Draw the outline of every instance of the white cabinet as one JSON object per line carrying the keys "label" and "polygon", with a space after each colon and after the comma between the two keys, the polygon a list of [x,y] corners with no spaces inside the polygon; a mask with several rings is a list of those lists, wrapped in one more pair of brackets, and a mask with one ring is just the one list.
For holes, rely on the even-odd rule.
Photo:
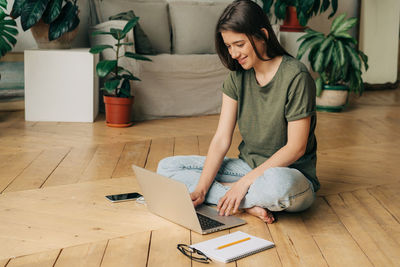
{"label": "white cabinet", "polygon": [[83,48],[81,49],[49,50],[25,50],[24,59],[25,69],[25,119],[28,121],[48,121],[71,122],[93,122],[98,114],[98,104],[99,94],[98,77],[95,71],[95,67],[98,61],[98,55],[89,54],[89,48]]}

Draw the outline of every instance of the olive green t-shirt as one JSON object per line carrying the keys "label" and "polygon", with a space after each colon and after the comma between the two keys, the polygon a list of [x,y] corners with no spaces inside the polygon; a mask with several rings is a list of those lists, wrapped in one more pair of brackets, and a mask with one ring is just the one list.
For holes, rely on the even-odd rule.
{"label": "olive green t-shirt", "polygon": [[260,86],[256,80],[254,69],[231,72],[225,81],[222,90],[225,94],[238,102],[237,118],[239,129],[243,139],[239,147],[239,157],[249,164],[250,168],[255,168],[264,162],[287,143],[287,136],[288,122],[297,120],[311,116],[311,124],[306,151],[304,155],[289,167],[297,169],[303,173],[313,184],[315,192],[319,189],[320,185],[316,176],[316,151],[317,145],[314,133],[316,122],[315,100],[316,94],[315,84],[306,67],[299,61],[289,56],[284,55],[281,63],[273,79],[266,86]]}

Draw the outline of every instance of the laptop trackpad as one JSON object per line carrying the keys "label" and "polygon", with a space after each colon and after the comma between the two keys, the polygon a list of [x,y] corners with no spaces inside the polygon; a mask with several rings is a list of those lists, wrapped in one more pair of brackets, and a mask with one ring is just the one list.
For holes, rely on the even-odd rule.
{"label": "laptop trackpad", "polygon": [[196,212],[209,217],[222,223],[227,225],[236,224],[240,224],[245,223],[245,221],[235,216],[219,216],[217,211],[216,209],[209,206],[203,204],[197,207],[196,208]]}

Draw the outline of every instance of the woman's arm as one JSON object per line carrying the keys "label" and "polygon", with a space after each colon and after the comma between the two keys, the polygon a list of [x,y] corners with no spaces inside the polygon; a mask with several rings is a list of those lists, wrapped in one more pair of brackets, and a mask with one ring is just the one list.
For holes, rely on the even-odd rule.
{"label": "woman's arm", "polygon": [[229,215],[237,211],[241,201],[247,192],[251,184],[269,168],[274,167],[287,167],[304,155],[307,146],[311,117],[307,117],[299,120],[288,122],[287,142],[285,146],[284,146],[276,152],[267,160],[262,164],[244,176],[232,186],[225,196],[221,198],[217,206],[220,215]]}
{"label": "woman's arm", "polygon": [[204,198],[214,179],[230,146],[234,129],[236,124],[237,108],[237,101],[224,94],[223,93],[222,106],[218,126],[214,136],[209,147],[203,170],[195,190],[191,193],[191,197],[195,206],[196,206],[204,202]]}

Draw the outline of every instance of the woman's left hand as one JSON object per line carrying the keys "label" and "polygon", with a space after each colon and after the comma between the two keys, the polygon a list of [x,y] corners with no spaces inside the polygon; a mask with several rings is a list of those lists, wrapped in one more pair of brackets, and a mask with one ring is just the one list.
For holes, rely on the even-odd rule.
{"label": "woman's left hand", "polygon": [[227,193],[220,199],[218,203],[217,208],[219,212],[219,215],[224,216],[222,215],[228,216],[237,212],[239,207],[240,203],[246,194],[248,190],[249,186],[244,182],[243,177],[239,181],[235,182]]}

